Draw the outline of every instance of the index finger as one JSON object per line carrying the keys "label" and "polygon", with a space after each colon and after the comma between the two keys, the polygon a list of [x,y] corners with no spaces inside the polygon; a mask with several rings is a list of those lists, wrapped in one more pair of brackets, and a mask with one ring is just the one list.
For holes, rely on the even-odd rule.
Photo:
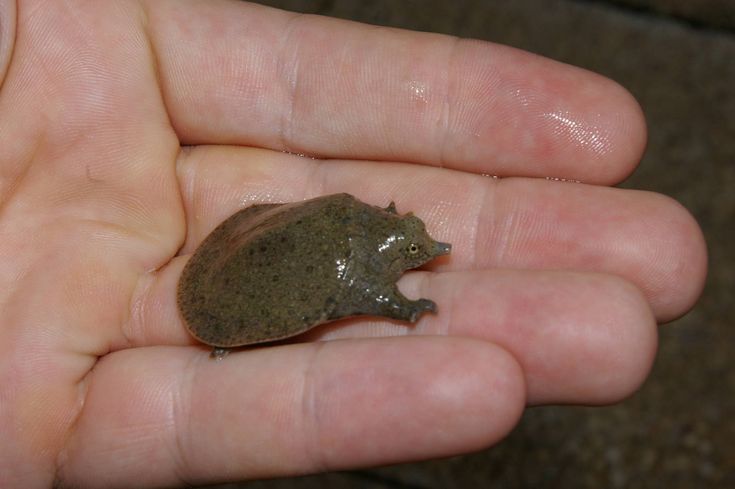
{"label": "index finger", "polygon": [[461,40],[447,36],[373,27],[335,19],[299,15],[240,2],[152,2],[148,5],[153,45],[158,58],[162,90],[174,128],[184,144],[233,144],[257,146],[322,157],[416,162],[502,176],[513,175],[569,178],[591,183],[614,183],[625,177],[637,163],[645,142],[645,128],[638,104],[616,83],[587,71],[507,47],[479,41]]}

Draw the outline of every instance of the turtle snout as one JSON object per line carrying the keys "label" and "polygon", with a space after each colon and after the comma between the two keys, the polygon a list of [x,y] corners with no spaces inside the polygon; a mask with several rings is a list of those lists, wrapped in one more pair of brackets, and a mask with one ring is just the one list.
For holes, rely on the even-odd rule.
{"label": "turtle snout", "polygon": [[437,256],[448,254],[450,253],[452,247],[450,243],[439,242],[435,242],[434,249],[434,255]]}

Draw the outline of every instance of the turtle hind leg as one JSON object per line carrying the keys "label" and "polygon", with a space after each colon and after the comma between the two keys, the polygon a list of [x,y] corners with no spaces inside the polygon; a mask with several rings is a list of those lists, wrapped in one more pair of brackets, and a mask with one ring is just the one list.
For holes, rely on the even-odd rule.
{"label": "turtle hind leg", "polygon": [[230,348],[220,347],[214,347],[211,352],[210,354],[210,358],[215,360],[216,361],[220,361],[224,359],[229,353],[230,352]]}

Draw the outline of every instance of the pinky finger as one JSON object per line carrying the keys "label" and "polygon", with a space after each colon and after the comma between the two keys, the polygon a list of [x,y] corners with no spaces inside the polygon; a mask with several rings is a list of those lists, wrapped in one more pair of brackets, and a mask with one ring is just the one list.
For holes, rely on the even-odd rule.
{"label": "pinky finger", "polygon": [[293,345],[236,352],[220,362],[210,360],[206,349],[195,347],[153,347],[124,350],[108,355],[94,372],[84,410],[64,457],[61,482],[74,486],[94,480],[100,487],[149,487],[184,483],[195,484],[279,476],[378,465],[446,456],[481,449],[502,439],[517,422],[525,403],[526,388],[520,366],[510,354],[489,342],[457,337],[406,337],[402,338],[350,340]]}

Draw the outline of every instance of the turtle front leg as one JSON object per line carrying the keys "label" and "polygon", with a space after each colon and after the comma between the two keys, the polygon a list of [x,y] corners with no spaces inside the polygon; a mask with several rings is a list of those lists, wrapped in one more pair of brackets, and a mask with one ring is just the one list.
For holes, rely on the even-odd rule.
{"label": "turtle front leg", "polygon": [[371,289],[368,295],[361,294],[346,303],[341,304],[331,315],[330,319],[335,319],[340,317],[360,315],[382,316],[403,321],[414,323],[426,312],[436,313],[437,309],[436,304],[428,299],[409,300],[396,287],[383,289]]}
{"label": "turtle front leg", "polygon": [[437,313],[437,308],[435,302],[423,298],[413,301],[406,298],[399,294],[400,299],[395,302],[391,303],[392,309],[384,315],[396,319],[415,323],[423,314],[428,312],[433,313]]}

